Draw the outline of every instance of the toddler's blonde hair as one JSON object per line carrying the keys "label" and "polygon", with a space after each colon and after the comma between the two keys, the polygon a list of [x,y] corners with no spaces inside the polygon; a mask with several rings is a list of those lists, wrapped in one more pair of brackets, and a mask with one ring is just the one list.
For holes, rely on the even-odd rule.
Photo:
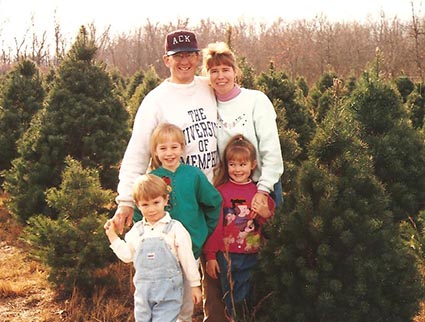
{"label": "toddler's blonde hair", "polygon": [[168,193],[167,185],[163,179],[155,175],[151,174],[145,174],[139,176],[136,180],[133,187],[133,198],[135,202],[142,200],[151,200],[161,196],[165,198],[167,197]]}

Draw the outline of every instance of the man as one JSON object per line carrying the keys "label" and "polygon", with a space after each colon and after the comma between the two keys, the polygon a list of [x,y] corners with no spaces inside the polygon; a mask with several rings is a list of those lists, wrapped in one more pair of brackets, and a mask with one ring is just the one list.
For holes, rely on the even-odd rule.
{"label": "man", "polygon": [[[216,123],[217,119],[216,100],[206,78],[195,76],[196,70],[201,61],[201,57],[196,36],[193,32],[186,30],[177,30],[168,34],[165,41],[165,53],[163,57],[163,61],[170,71],[170,76],[144,98],[136,114],[132,134],[122,161],[119,175],[118,194],[116,200],[118,207],[113,218],[118,231],[122,233],[124,226],[132,225],[134,206],[132,195],[133,184],[138,175],[144,174],[148,171],[150,160],[150,141],[151,133],[159,123],[167,122],[179,126],[184,132],[186,144],[183,162],[200,168],[212,182],[213,170],[218,161],[216,134]],[[225,322],[223,311],[224,307],[220,300],[213,301],[213,307],[204,309],[205,321],[212,322]],[[193,306],[183,308],[178,321],[192,321]],[[221,295],[221,291],[217,289],[214,296],[206,296],[207,307],[210,298],[215,299]],[[209,312],[221,315],[216,319],[210,316]],[[204,292],[206,289],[204,279],[203,281]],[[210,291],[215,288],[211,286]]]}

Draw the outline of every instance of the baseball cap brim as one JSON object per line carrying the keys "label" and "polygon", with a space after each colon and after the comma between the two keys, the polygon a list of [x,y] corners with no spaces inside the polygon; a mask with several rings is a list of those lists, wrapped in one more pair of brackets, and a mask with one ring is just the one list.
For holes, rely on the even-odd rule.
{"label": "baseball cap brim", "polygon": [[167,51],[167,56],[173,55],[180,52],[198,52],[201,50],[196,48],[190,47],[184,47],[182,48],[177,48],[174,50]]}

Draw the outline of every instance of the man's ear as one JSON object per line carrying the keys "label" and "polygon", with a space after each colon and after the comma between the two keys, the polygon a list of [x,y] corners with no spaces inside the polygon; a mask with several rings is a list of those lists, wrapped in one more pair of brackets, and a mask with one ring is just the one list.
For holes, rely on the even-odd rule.
{"label": "man's ear", "polygon": [[169,64],[169,56],[167,55],[163,55],[163,61],[166,66],[167,67],[169,68],[170,67]]}

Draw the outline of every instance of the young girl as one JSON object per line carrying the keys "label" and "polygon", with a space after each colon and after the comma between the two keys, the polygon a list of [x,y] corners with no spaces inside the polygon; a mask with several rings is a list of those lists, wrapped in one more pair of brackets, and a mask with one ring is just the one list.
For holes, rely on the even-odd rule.
{"label": "young girl", "polygon": [[220,277],[225,304],[232,321],[244,318],[243,313],[251,308],[252,283],[251,279],[253,270],[257,263],[257,254],[262,240],[261,227],[274,213],[274,202],[269,195],[266,203],[251,200],[257,192],[257,187],[252,180],[252,174],[257,165],[255,146],[242,135],[236,135],[230,139],[224,151],[214,182],[223,198],[223,211],[216,229],[205,244],[204,251],[207,261],[207,273],[213,278]]}
{"label": "young girl", "polygon": [[181,223],[172,219],[164,209],[168,201],[168,191],[166,183],[160,178],[151,174],[139,176],[134,185],[133,197],[137,206],[142,212],[144,216],[142,220],[133,225],[129,232],[125,236],[125,241],[119,238],[116,232],[116,227],[112,219],[108,220],[104,227],[112,248],[115,253],[123,262],[134,262],[135,272],[133,280],[135,285],[134,304],[135,319],[138,322],[146,321],[169,322],[175,322],[181,310],[183,301],[183,273],[191,288],[191,296],[194,303],[199,303],[202,297],[200,287],[200,276],[197,263],[191,250],[191,242],[190,235]]}
{"label": "young girl", "polygon": [[217,136],[219,155],[223,156],[223,151],[230,138],[237,134],[242,134],[254,145],[256,152],[257,166],[251,177],[257,185],[258,191],[254,198],[257,201],[266,202],[268,194],[272,194],[277,206],[281,204],[283,200],[281,183],[280,178],[283,172],[283,163],[276,121],[276,114],[270,99],[261,91],[242,88],[235,83],[239,71],[234,54],[224,42],[210,43],[204,50],[204,71],[209,77],[210,85],[214,90],[217,100],[218,117],[217,122]]}
{"label": "young girl", "polygon": [[[181,161],[185,146],[185,140],[183,131],[175,125],[168,123],[163,123],[156,127],[151,136],[151,163],[152,173],[160,177],[167,183],[170,194],[169,202],[166,209],[168,210],[172,218],[176,219],[182,223],[188,231],[192,240],[192,247],[195,258],[198,259],[202,248],[207,238],[215,229],[220,216],[222,197],[215,187],[211,184],[205,174],[197,167],[185,164]],[[179,321],[192,321],[193,307],[193,303],[190,296],[190,285],[185,281],[185,286],[184,291],[185,297],[182,312],[179,317]],[[195,162],[205,162],[206,160],[199,159]]]}

